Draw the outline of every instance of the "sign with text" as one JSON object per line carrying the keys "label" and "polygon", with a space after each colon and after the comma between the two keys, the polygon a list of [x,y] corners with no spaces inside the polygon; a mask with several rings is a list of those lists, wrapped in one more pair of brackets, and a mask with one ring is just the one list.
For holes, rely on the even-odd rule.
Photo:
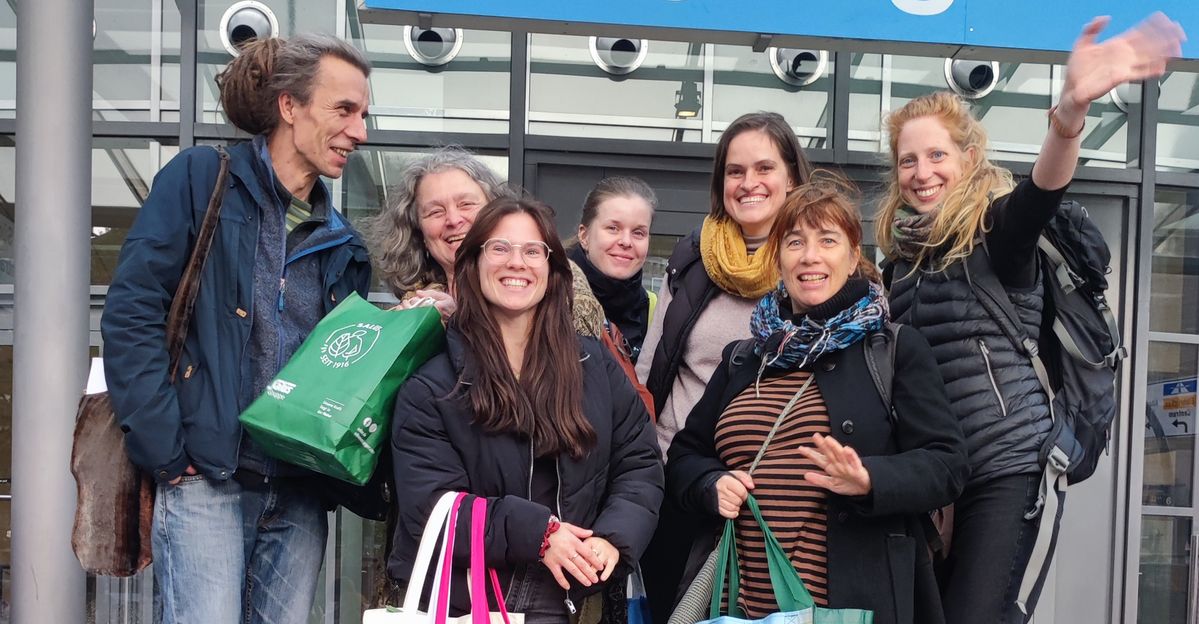
{"label": "sign with text", "polygon": [[1146,424],[1146,437],[1167,437],[1195,435],[1197,378],[1192,377],[1148,384]]}

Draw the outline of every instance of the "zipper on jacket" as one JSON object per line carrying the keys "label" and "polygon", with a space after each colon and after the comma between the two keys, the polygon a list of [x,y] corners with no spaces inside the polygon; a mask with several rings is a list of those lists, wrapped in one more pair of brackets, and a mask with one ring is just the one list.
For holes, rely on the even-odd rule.
{"label": "zipper on jacket", "polygon": [[285,304],[284,299],[284,292],[286,281],[286,274],[288,262],[286,244],[287,246],[286,213],[286,207],[285,207],[281,218],[284,234],[282,245],[282,253],[283,263],[280,270],[279,291],[277,305],[276,329],[277,337],[276,364],[276,371],[281,370],[284,364],[282,354],[284,343],[285,331],[283,325],[283,316]]}
{"label": "zipper on jacket", "polygon": [[[555,473],[557,486],[556,495],[556,501],[557,515],[561,521],[563,518],[561,500],[562,480],[558,456],[555,459]],[[565,590],[564,604],[571,615],[577,614],[577,609],[570,596],[569,590]]]}
{"label": "zipper on jacket", "polygon": [[534,449],[533,442],[530,438],[529,447],[529,453],[530,461],[527,491],[527,496],[528,500],[532,501],[532,485],[535,459],[534,458]]}
{"label": "zipper on jacket", "polygon": [[989,349],[982,339],[978,339],[978,343],[984,362],[989,380],[993,390],[998,400],[1002,415],[1005,417],[1008,415],[1006,405],[1000,393],[992,367]]}
{"label": "zipper on jacket", "polygon": [[909,319],[912,326],[916,327],[920,327],[920,326],[917,320],[919,303],[920,299],[919,292],[923,277],[923,272],[922,270],[918,272],[916,281],[913,292],[913,297]]}
{"label": "zipper on jacket", "polygon": [[[529,447],[530,466],[527,487],[527,496],[528,500],[532,501],[532,485],[535,461],[534,448],[533,442],[530,438]],[[564,521],[562,516],[561,505],[561,477],[557,459],[555,459],[555,469],[557,486],[556,495],[556,515],[560,521]],[[577,609],[570,597],[569,591],[565,591],[564,604],[571,615],[577,614]],[[515,580],[515,571],[513,577]]]}
{"label": "zipper on jacket", "polygon": [[[288,265],[305,256],[349,242],[353,238],[349,235],[306,249],[290,257],[286,257],[286,235],[284,239],[284,262],[281,272],[279,286],[279,292],[277,304],[278,315],[277,368],[281,370],[285,363],[282,356],[285,334],[283,326],[283,315],[285,307],[286,275]],[[286,230],[286,214],[284,214],[284,227]]]}

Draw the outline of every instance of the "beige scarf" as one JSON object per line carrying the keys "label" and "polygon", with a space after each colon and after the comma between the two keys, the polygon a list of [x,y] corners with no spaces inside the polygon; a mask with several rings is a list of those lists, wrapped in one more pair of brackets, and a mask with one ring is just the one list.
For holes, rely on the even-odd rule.
{"label": "beige scarf", "polygon": [[716,285],[726,292],[743,298],[759,299],[777,285],[779,276],[774,250],[769,241],[751,255],[748,251],[739,226],[731,219],[715,219],[705,216],[700,237],[700,254],[706,272]]}

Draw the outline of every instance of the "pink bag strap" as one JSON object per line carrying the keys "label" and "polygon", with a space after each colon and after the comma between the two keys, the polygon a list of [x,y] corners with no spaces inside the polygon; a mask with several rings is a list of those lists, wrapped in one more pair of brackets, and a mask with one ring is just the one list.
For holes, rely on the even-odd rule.
{"label": "pink bag strap", "polygon": [[466,494],[459,492],[451,508],[446,527],[446,546],[442,563],[438,592],[434,623],[443,624],[447,621],[451,579],[453,568],[452,564],[457,520],[459,508]]}
{"label": "pink bag strap", "polygon": [[472,512],[471,543],[471,566],[470,573],[472,612],[472,624],[490,624],[490,618],[486,587],[486,576],[490,576],[492,588],[496,597],[497,607],[504,624],[510,624],[509,617],[496,571],[486,567],[485,556],[484,535],[487,517],[487,505],[485,497],[478,497],[473,501]]}

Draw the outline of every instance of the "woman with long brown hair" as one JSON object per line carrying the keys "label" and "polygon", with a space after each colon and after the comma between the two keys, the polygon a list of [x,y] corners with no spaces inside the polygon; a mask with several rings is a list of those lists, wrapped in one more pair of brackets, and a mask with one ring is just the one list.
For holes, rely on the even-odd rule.
{"label": "woman with long brown hair", "polygon": [[[664,485],[661,464],[649,414],[621,368],[598,341],[577,335],[571,321],[571,271],[548,207],[532,201],[501,196],[482,209],[458,249],[454,269],[458,308],[447,329],[447,352],[428,362],[398,392],[392,438],[400,516],[388,572],[405,583],[424,524],[438,496],[450,490],[489,498],[485,559],[510,581],[505,591],[507,606],[531,624],[566,622],[585,596],[599,592],[610,578],[623,579],[652,536]],[[466,549],[456,552],[452,609],[469,610],[465,581]]]}
{"label": "woman with long brown hair", "polygon": [[[668,262],[665,279],[637,361],[637,375],[653,395],[660,447],[666,452],[675,434],[682,429],[720,362],[721,350],[731,341],[748,337],[748,319],[758,300],[777,284],[779,272],[763,246],[787,193],[807,181],[812,169],[794,131],[781,114],[757,111],[740,116],[725,129],[717,145],[709,191],[709,211],[701,226],[677,243]],[[665,621],[673,607],[692,536],[675,528],[688,520],[668,501],[663,507],[662,524],[642,564],[654,621]]]}

